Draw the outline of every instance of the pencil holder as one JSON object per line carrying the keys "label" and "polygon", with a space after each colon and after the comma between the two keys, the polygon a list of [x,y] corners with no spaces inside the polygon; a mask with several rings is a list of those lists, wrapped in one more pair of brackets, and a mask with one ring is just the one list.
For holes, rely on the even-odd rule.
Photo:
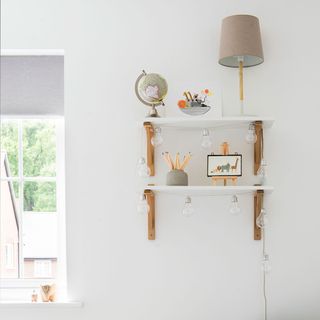
{"label": "pencil holder", "polygon": [[178,169],[173,169],[167,173],[166,180],[166,184],[169,186],[187,186],[188,184],[188,176],[186,172],[182,170]]}

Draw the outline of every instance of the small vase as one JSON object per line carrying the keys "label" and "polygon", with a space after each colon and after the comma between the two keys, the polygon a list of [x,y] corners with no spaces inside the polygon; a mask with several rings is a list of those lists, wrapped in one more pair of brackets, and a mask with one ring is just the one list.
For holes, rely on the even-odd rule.
{"label": "small vase", "polygon": [[167,174],[166,180],[166,184],[169,186],[187,186],[188,184],[188,177],[187,173],[182,170],[175,169],[170,171]]}

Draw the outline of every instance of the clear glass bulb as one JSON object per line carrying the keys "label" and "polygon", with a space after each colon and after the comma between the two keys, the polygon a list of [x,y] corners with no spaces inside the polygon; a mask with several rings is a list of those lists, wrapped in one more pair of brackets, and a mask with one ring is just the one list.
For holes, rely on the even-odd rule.
{"label": "clear glass bulb", "polygon": [[210,137],[210,131],[207,129],[203,129],[202,133],[202,137],[201,146],[206,149],[211,147],[212,145],[212,141]]}
{"label": "clear glass bulb", "polygon": [[144,157],[140,157],[138,161],[137,168],[137,172],[138,176],[139,176],[143,178],[149,177],[151,172],[149,167],[148,166]]}
{"label": "clear glass bulb", "polygon": [[264,183],[267,177],[267,164],[265,160],[263,159],[262,158],[260,165],[260,166],[257,172],[258,177],[260,178],[262,183]]}
{"label": "clear glass bulb", "polygon": [[241,212],[241,210],[239,206],[238,197],[235,195],[233,195],[231,199],[231,203],[229,209],[230,213],[233,214],[237,214]]}
{"label": "clear glass bulb", "polygon": [[261,268],[263,272],[268,273],[270,272],[271,268],[269,256],[268,254],[264,254],[261,262]]}
{"label": "clear glass bulb", "polygon": [[151,137],[151,142],[154,147],[156,147],[160,146],[163,142],[164,140],[161,134],[161,129],[160,127],[156,127],[154,130],[154,134],[152,138]]}
{"label": "clear glass bulb", "polygon": [[263,208],[262,208],[259,215],[256,220],[256,223],[259,228],[264,229],[268,223],[268,218],[266,217],[267,213],[265,209]]}
{"label": "clear glass bulb", "polygon": [[147,201],[145,194],[143,194],[140,196],[140,200],[137,206],[137,209],[138,213],[143,214],[143,215],[148,214],[148,213],[150,209],[150,208]]}
{"label": "clear glass bulb", "polygon": [[257,136],[255,130],[255,126],[252,122],[249,126],[247,133],[245,138],[246,138],[247,143],[251,144],[255,144],[257,140]]}
{"label": "clear glass bulb", "polygon": [[183,216],[188,217],[192,216],[193,215],[195,211],[192,205],[191,197],[189,196],[187,196],[185,200],[185,202],[182,212]]}

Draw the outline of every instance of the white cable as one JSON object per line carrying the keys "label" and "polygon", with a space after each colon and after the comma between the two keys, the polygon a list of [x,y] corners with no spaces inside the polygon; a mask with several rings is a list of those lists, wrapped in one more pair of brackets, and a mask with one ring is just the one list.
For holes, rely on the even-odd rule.
{"label": "white cable", "polygon": [[[264,265],[263,272],[263,282],[262,286],[264,303],[264,320],[267,320],[267,304],[268,306],[267,302],[266,287],[266,269]],[[265,237],[266,233],[265,231],[265,227],[261,229],[262,235],[262,250],[263,258],[265,258],[266,254],[266,241]]]}
{"label": "white cable", "polygon": [[[266,274],[267,272],[265,267],[264,266],[263,271],[262,287],[264,306],[264,320],[268,320],[268,303],[266,291]],[[262,256],[264,259],[267,254],[266,251],[266,231],[264,226],[262,229],[261,227],[262,239]],[[229,196],[233,194],[227,193],[223,194],[222,192],[222,194],[212,195],[194,195],[191,197],[215,197],[220,196],[218,197],[225,196]],[[161,193],[166,194],[185,197],[186,196],[179,193],[162,191]],[[252,191],[249,191],[245,192],[241,192],[240,195],[248,195],[253,193]],[[239,197],[239,193],[234,193],[237,194]]]}

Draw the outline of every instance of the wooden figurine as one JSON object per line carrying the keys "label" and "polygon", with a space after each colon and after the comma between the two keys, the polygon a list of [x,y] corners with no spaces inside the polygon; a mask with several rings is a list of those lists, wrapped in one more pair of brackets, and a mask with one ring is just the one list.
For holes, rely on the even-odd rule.
{"label": "wooden figurine", "polygon": [[55,284],[51,284],[53,285],[42,285],[40,286],[41,292],[42,301],[45,302],[55,302],[56,300],[56,288]]}
{"label": "wooden figurine", "polygon": [[37,302],[38,300],[38,295],[34,289],[31,297],[31,301],[33,302]]}

